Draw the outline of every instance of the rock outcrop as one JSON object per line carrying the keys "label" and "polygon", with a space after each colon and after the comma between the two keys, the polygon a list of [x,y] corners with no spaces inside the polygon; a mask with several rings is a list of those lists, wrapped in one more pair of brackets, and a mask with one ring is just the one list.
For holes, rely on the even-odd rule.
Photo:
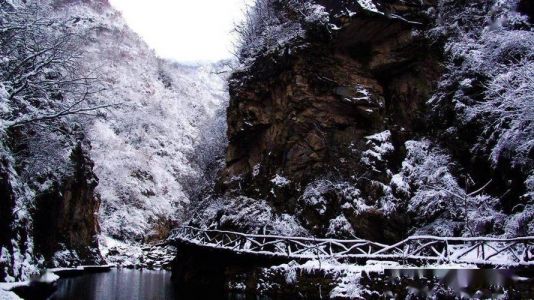
{"label": "rock outcrop", "polygon": [[[228,109],[228,146],[225,167],[220,176],[219,187],[224,197],[240,202],[243,196],[265,202],[277,213],[294,216],[312,235],[343,237],[355,236],[383,242],[393,242],[411,234],[459,236],[482,235],[521,236],[533,231],[532,117],[530,90],[534,53],[532,46],[531,6],[525,1],[496,2],[480,1],[330,1],[264,0],[258,2],[261,8],[253,12],[241,54],[242,66],[230,79],[230,105]],[[213,225],[225,223],[217,220],[204,222]]]}
{"label": "rock outcrop", "polygon": [[99,181],[93,173],[93,163],[80,142],[73,150],[70,158],[74,170],[72,175],[53,185],[48,191],[37,196],[35,200],[35,210],[33,214],[33,232],[36,251],[48,261],[56,260],[60,264],[84,265],[98,263],[102,261],[98,247],[97,235],[99,232],[97,215],[100,203],[98,196],[94,191]]}
{"label": "rock outcrop", "polygon": [[36,193],[30,188],[31,184],[23,180],[12,166],[13,161],[4,156],[0,170],[0,194],[3,198],[0,202],[1,214],[0,226],[1,230],[0,239],[1,258],[0,265],[0,280],[13,279],[18,280],[26,278],[36,271],[38,267],[48,267],[87,264],[98,264],[103,262],[98,249],[97,239],[98,229],[97,213],[100,201],[94,190],[98,181],[93,172],[93,164],[87,154],[86,146],[80,142],[72,151],[70,158],[72,166],[72,174],[60,179],[52,176],[46,180],[51,180],[50,187],[40,193]]}
{"label": "rock outcrop", "polygon": [[[279,211],[293,213],[299,209],[299,200],[308,185],[320,179],[339,180],[358,186],[369,205],[373,205],[383,194],[373,181],[385,182],[388,178],[387,169],[398,170],[402,155],[402,144],[423,130],[424,105],[432,93],[441,74],[440,53],[422,33],[429,21],[429,16],[423,12],[430,7],[430,3],[423,4],[387,4],[379,11],[366,10],[354,1],[349,4],[339,1],[319,1],[328,11],[331,26],[308,26],[305,39],[291,44],[278,53],[270,53],[258,56],[250,66],[233,74],[230,83],[231,102],[228,111],[228,138],[227,165],[222,174],[220,187],[227,193],[265,199]],[[402,215],[388,223],[380,213],[370,213],[350,221],[359,236],[376,240],[394,240],[403,236]],[[386,154],[390,165],[375,165],[364,157],[373,145],[368,137],[384,131],[389,136],[396,149]],[[325,235],[322,218],[308,212],[300,215],[315,234]],[[333,216],[340,212],[344,196],[334,191],[327,192],[326,197],[332,201],[327,213]]]}

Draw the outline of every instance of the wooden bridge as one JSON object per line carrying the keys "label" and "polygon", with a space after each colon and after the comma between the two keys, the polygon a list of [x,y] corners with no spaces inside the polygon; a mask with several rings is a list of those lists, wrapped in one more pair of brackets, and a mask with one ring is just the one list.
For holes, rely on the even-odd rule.
{"label": "wooden bridge", "polygon": [[325,239],[269,235],[247,234],[236,232],[216,230],[207,230],[186,226],[176,228],[169,241],[208,249],[229,251],[233,253],[292,260],[326,259],[333,258],[341,261],[352,262],[360,262],[370,260],[393,261],[405,264],[420,262],[436,264],[471,264],[492,267],[529,267],[534,266],[534,236],[507,239],[483,237],[463,238],[454,237],[414,236],[392,245],[388,245],[360,239],[348,240]]}

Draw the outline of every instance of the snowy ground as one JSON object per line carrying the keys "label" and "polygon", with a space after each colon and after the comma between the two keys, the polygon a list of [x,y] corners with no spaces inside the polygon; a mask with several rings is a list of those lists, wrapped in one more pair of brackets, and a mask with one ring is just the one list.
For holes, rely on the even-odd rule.
{"label": "snowy ground", "polygon": [[176,247],[165,245],[138,245],[130,243],[127,243],[107,237],[102,236],[99,243],[101,254],[105,257],[107,262],[113,265],[120,267],[132,268],[165,269],[170,268],[170,264],[176,256]]}
{"label": "snowy ground", "polygon": [[[392,270],[399,274],[404,271],[408,271],[414,273],[419,273],[425,270],[435,270],[438,274],[442,269],[444,274],[449,270],[465,269],[477,269],[476,266],[455,264],[451,265],[432,265],[420,266],[400,265],[396,262],[380,261],[368,261],[366,265],[359,266],[354,264],[349,264],[341,263],[333,259],[329,260],[311,260],[305,263],[301,264],[294,261],[289,263],[263,269],[259,279],[258,292],[263,292],[276,290],[280,288],[280,282],[273,281],[272,278],[277,278],[275,274],[282,274],[286,283],[290,286],[297,286],[301,275],[306,274],[324,274],[325,279],[330,278],[335,282],[335,286],[326,297],[340,299],[365,299],[366,295],[370,295],[377,292],[371,290],[361,282],[363,273],[375,273],[384,275],[386,270]],[[246,286],[245,282],[231,282],[230,286],[236,291],[244,290]],[[262,278],[271,278],[271,280],[265,280]]]}
{"label": "snowy ground", "polygon": [[[30,281],[24,281],[20,282],[14,282],[10,283],[0,282],[0,300],[7,300],[22,299],[13,292],[10,291],[17,287],[21,287],[30,285]],[[57,281],[60,277],[53,272],[53,270],[48,270],[38,278],[34,280],[45,283],[49,283],[51,284]]]}
{"label": "snowy ground", "polygon": [[15,300],[22,299],[15,294],[15,293],[1,289],[0,290],[0,300]]}

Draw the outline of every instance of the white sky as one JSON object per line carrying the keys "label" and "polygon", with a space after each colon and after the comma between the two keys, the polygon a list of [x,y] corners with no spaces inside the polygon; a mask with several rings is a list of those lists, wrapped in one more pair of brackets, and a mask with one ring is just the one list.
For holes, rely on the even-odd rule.
{"label": "white sky", "polygon": [[124,0],[110,0],[111,4],[116,8],[121,11],[130,27],[144,38],[150,47],[154,48],[159,56],[176,60],[182,62],[212,62],[231,57],[235,36],[232,32],[235,23],[241,20],[246,3],[251,3],[251,0]]}

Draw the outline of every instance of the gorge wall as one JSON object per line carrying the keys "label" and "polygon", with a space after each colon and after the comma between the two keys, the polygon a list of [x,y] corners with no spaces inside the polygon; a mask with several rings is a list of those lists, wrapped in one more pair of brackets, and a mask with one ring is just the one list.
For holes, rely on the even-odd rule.
{"label": "gorge wall", "polygon": [[72,150],[65,174],[42,173],[28,179],[29,175],[23,169],[24,159],[18,155],[18,163],[3,150],[1,172],[2,218],[1,222],[2,230],[0,245],[2,251],[0,265],[0,278],[13,280],[34,274],[39,267],[63,265],[98,264],[104,262],[98,250],[97,236],[99,232],[97,216],[100,200],[94,190],[98,182],[93,170],[93,163],[87,153],[87,144],[80,141]]}
{"label": "gorge wall", "polygon": [[54,263],[58,265],[67,263],[73,265],[82,265],[97,264],[103,262],[98,247],[97,233],[99,233],[98,214],[100,203],[99,195],[94,192],[99,181],[93,171],[93,162],[80,142],[72,151],[70,158],[74,169],[72,174],[59,183],[54,184],[48,191],[37,196],[35,200],[35,211],[33,215],[33,231],[35,250],[43,256],[48,261],[55,259],[60,260]]}
{"label": "gorge wall", "polygon": [[[510,97],[499,83],[505,76],[513,76],[517,85],[528,85],[529,71],[508,71],[517,67],[532,69],[530,43],[532,28],[527,15],[521,12],[524,2],[405,1],[398,3],[387,1],[273,1],[258,1],[242,31],[241,66],[230,78],[230,105],[228,109],[228,145],[225,168],[221,173],[218,187],[221,194],[193,223],[197,225],[249,231],[346,238],[355,236],[390,243],[415,233],[448,236],[488,235],[507,236],[523,235],[533,230],[532,195],[532,124],[528,119],[532,109],[521,109],[521,103],[533,103],[524,94]],[[506,115],[505,110],[516,111],[521,115]],[[244,212],[256,213],[255,217],[246,216]]]}
{"label": "gorge wall", "polygon": [[[228,110],[229,136],[230,143],[227,154],[227,166],[222,176],[223,187],[231,191],[236,190],[250,197],[265,199],[279,211],[296,211],[299,200],[307,185],[319,179],[342,180],[359,188],[366,204],[373,207],[384,193],[373,182],[385,182],[388,177],[387,170],[398,171],[403,155],[402,145],[423,130],[424,105],[434,89],[441,73],[440,53],[424,35],[413,34],[417,30],[424,30],[429,18],[420,13],[424,8],[404,4],[393,7],[385,14],[365,10],[356,4],[351,7],[333,1],[323,3],[331,16],[343,14],[332,20],[339,28],[309,28],[305,46],[300,49],[294,45],[287,45],[280,56],[266,55],[259,57],[245,70],[234,73],[230,82],[231,102]],[[381,241],[399,239],[404,233],[404,216],[399,215],[388,223],[379,212],[371,210],[352,218],[351,223],[360,237]],[[325,214],[318,214],[312,209],[303,208],[301,216],[317,234],[325,235],[324,223],[338,215],[345,200],[334,191],[327,191],[328,202]],[[381,160],[376,156],[363,157],[375,147],[371,136],[378,133],[389,140],[397,147]],[[341,13],[347,8],[354,9],[356,16],[350,17]]]}

